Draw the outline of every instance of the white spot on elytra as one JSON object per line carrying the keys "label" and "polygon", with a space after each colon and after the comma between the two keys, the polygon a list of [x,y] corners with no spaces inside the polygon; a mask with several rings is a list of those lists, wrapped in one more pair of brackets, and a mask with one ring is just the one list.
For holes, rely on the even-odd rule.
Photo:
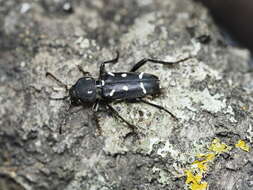
{"label": "white spot on elytra", "polygon": [[92,94],[94,92],[92,90],[88,90],[87,92],[88,94]]}
{"label": "white spot on elytra", "polygon": [[142,71],[139,75],[139,79],[142,79],[144,74]]}
{"label": "white spot on elytra", "polygon": [[125,91],[128,91],[128,86],[123,86],[123,88],[121,88]]}
{"label": "white spot on elytra", "polygon": [[114,76],[115,76],[115,74],[110,72],[108,72],[109,75]]}
{"label": "white spot on elytra", "polygon": [[114,89],[110,92],[110,96],[113,96],[115,92],[115,89]]}
{"label": "white spot on elytra", "polygon": [[120,75],[124,78],[128,76],[126,75],[128,74],[124,73]]}
{"label": "white spot on elytra", "polygon": [[101,85],[104,86],[105,85],[105,81],[103,80],[101,80]]}
{"label": "white spot on elytra", "polygon": [[91,80],[91,78],[86,78],[86,80]]}
{"label": "white spot on elytra", "polygon": [[146,94],[147,93],[143,83],[141,81],[140,86],[142,89],[144,94]]}

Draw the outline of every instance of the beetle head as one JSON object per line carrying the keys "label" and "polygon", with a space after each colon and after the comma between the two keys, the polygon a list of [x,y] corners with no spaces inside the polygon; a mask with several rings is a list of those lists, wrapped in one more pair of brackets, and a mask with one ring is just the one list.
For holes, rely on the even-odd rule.
{"label": "beetle head", "polygon": [[72,86],[69,90],[69,94],[72,106],[78,106],[83,104],[84,103],[94,103],[96,99],[96,83],[94,79],[90,77],[83,77],[78,80],[75,85]]}

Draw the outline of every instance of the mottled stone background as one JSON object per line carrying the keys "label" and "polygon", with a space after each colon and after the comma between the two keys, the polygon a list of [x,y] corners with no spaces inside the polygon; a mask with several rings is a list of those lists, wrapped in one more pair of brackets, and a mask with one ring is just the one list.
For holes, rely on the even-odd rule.
{"label": "mottled stone background", "polygon": [[[0,0],[0,190],[15,189],[34,190],[47,189],[82,190],[143,190],[178,189],[243,190],[253,189],[253,155],[251,149],[245,151],[235,146],[238,140],[243,140],[251,148],[253,141],[253,118],[252,111],[253,75],[248,66],[249,54],[247,50],[228,46],[220,34],[205,8],[188,0],[87,0],[81,1],[53,0]],[[78,108],[68,112],[69,101],[53,101],[48,97],[62,97],[66,92],[53,81],[44,76],[48,70],[70,86],[82,76],[76,65],[80,65],[96,77],[100,63],[115,56],[116,50],[120,51],[119,63],[106,69],[113,71],[127,71],[138,61],[143,58],[153,58],[170,61],[175,61],[189,56],[193,58],[172,67],[150,64],[145,66],[140,70],[159,76],[164,91],[163,95],[150,101],[162,105],[175,114],[179,121],[175,121],[166,113],[146,105],[120,103],[113,105],[128,121],[135,124],[141,134],[140,140],[129,134],[129,128],[106,112],[99,113],[97,120],[89,107],[77,112]],[[216,155],[201,169],[200,163],[204,158],[198,155]],[[186,172],[195,170],[192,174],[201,176],[197,182],[192,182]],[[214,140],[220,142],[219,150],[214,148]],[[58,133],[60,125],[63,130],[63,135]]]}

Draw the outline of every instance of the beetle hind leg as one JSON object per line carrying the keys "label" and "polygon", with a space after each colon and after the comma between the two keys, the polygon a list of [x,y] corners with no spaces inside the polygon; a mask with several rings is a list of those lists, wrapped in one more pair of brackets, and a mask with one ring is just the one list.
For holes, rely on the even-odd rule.
{"label": "beetle hind leg", "polygon": [[144,103],[157,108],[164,111],[169,114],[170,114],[170,116],[174,119],[178,121],[178,118],[168,110],[162,106],[160,105],[155,104],[145,100],[141,99],[137,99],[137,101]]}
{"label": "beetle hind leg", "polygon": [[110,110],[113,115],[117,117],[123,122],[126,124],[127,124],[128,128],[132,131],[131,132],[130,134],[134,134],[134,135],[138,136],[137,130],[139,129],[134,125],[130,123],[119,114],[111,105],[108,104],[106,105],[109,110]]}

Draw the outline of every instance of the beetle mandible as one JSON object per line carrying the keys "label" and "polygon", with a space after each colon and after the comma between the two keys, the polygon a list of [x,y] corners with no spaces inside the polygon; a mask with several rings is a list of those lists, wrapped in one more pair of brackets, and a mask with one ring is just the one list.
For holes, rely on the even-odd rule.
{"label": "beetle mandible", "polygon": [[105,68],[105,64],[113,64],[118,63],[119,53],[117,50],[117,57],[111,60],[105,61],[101,64],[99,72],[99,76],[97,80],[91,77],[90,73],[83,70],[79,64],[78,69],[82,72],[84,76],[78,80],[70,89],[50,72],[47,72],[46,75],[51,77],[55,80],[68,91],[68,95],[64,97],[60,98],[50,98],[56,100],[61,100],[70,99],[71,106],[83,106],[88,104],[93,106],[93,111],[98,111],[98,106],[104,106],[114,115],[123,121],[131,129],[134,134],[137,129],[137,127],[130,123],[121,116],[110,104],[110,103],[118,101],[141,102],[155,107],[168,113],[172,117],[177,120],[177,119],[170,111],[159,105],[155,104],[143,99],[145,96],[150,95],[152,96],[160,94],[161,90],[159,86],[159,79],[157,76],[147,73],[140,72],[136,72],[137,70],[148,62],[166,65],[172,65],[181,62],[185,61],[191,57],[184,58],[174,62],[163,61],[154,59],[145,58],[136,63],[130,70],[129,72],[107,72]]}

